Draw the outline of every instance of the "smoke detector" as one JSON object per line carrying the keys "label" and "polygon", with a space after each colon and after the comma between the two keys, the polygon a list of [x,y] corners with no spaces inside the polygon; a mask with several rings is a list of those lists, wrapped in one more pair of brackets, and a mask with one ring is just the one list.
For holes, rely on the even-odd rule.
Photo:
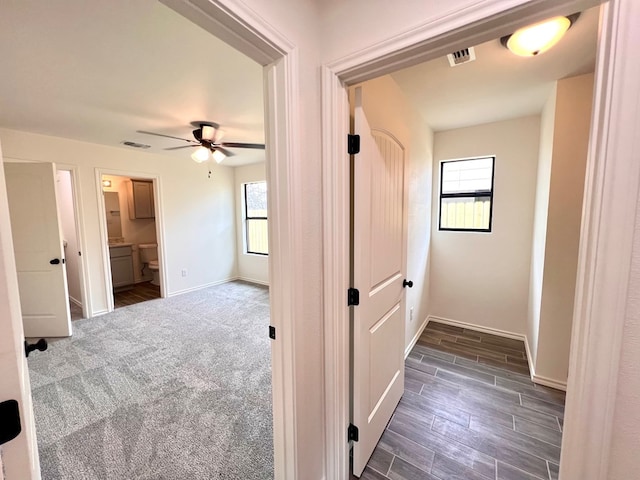
{"label": "smoke detector", "polygon": [[476,59],[475,52],[473,47],[463,49],[459,50],[447,55],[447,58],[451,67],[455,67],[456,66],[474,61]]}

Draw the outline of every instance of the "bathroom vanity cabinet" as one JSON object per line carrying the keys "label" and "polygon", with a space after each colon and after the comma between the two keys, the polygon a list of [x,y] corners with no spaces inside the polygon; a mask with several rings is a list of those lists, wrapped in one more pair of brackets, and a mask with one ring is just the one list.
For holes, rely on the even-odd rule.
{"label": "bathroom vanity cabinet", "polygon": [[134,275],[132,251],[132,246],[129,244],[109,246],[112,281],[113,288],[128,286],[134,284]]}

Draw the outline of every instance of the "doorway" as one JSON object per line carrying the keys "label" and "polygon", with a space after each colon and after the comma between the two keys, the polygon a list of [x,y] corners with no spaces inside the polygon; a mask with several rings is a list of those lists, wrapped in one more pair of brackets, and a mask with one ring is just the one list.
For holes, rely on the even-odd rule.
{"label": "doorway", "polygon": [[78,209],[78,199],[76,171],[73,167],[67,167],[58,165],[56,171],[56,185],[57,195],[66,268],[68,291],[68,298],[70,309],[71,321],[87,317],[88,309],[85,292],[84,269],[82,254],[81,229],[79,228],[81,220]]}
{"label": "doorway", "polygon": [[110,299],[111,309],[119,308],[163,297],[163,276],[164,261],[161,256],[163,249],[161,222],[162,214],[156,177],[147,177],[120,172],[118,173],[100,173],[98,177],[102,201],[100,213],[103,247],[107,252],[106,274],[105,283],[110,286]]}
{"label": "doorway", "polygon": [[[396,413],[416,410],[421,401],[428,412],[441,405],[457,405],[460,412],[477,414],[479,406],[456,401],[474,394],[457,390],[461,383],[496,382],[494,375],[517,377],[533,387],[532,382],[566,390],[571,324],[578,254],[584,178],[589,133],[599,11],[597,7],[582,13],[571,36],[535,65],[546,72],[527,71],[530,78],[553,78],[554,68],[541,66],[557,55],[562,68],[544,96],[540,96],[536,112],[517,110],[517,95],[533,100],[536,84],[519,81],[509,86],[509,75],[525,73],[528,67],[503,47],[498,38],[469,48],[473,56],[467,65],[450,65],[445,56],[361,84],[371,128],[385,129],[404,139],[411,156],[410,239],[408,278],[420,277],[412,291],[407,289],[406,353],[418,357],[407,362],[407,389]],[[395,422],[383,435],[382,445],[373,454],[369,468],[384,476],[405,460],[444,479],[442,445],[452,446],[449,427],[415,435]],[[535,389],[510,393],[512,399],[519,394],[525,407],[514,413],[515,423],[532,415],[553,428],[555,450],[536,454],[550,462],[536,465],[536,475],[558,470],[561,425],[551,411],[563,418],[564,394],[537,404],[532,398],[542,398]],[[421,444],[437,454],[435,464],[398,454],[398,439]],[[502,337],[521,340],[511,356],[486,347]],[[547,309],[529,288],[531,284],[556,300],[553,321]],[[564,264],[545,264],[538,251],[546,247],[547,261],[561,248]],[[452,328],[444,334],[420,335],[428,323]],[[563,190],[563,225],[556,224],[553,218],[559,207],[557,189]],[[469,351],[468,338],[455,337],[465,331],[483,333]],[[500,76],[500,98],[491,98],[490,88],[499,82],[489,79],[490,73]],[[362,465],[356,470],[357,454],[368,439],[362,437],[354,446],[354,473],[360,474]],[[374,413],[369,411],[353,424],[362,432]],[[456,459],[447,459],[446,468],[462,471],[467,467]],[[447,379],[416,378],[415,372],[436,372]],[[548,275],[567,275],[567,280],[552,287]],[[437,390],[458,392],[446,401],[446,395],[424,398]],[[373,163],[373,157],[355,157],[357,183],[357,165]],[[569,149],[562,144],[569,133],[564,125],[575,135]],[[501,472],[514,466],[500,460],[494,462]],[[456,363],[453,374],[441,357]],[[472,423],[459,430],[475,429],[477,420],[472,416]],[[479,101],[496,108],[475,108]],[[572,171],[572,177],[563,179],[563,170]],[[477,430],[472,434],[480,438],[488,432]],[[365,131],[356,131],[364,145]],[[419,345],[420,355],[411,350],[418,341]],[[493,58],[500,58],[501,67],[492,64]],[[572,104],[571,112],[564,110],[564,103]],[[375,465],[387,454],[389,461]],[[522,450],[523,457],[536,450]],[[561,243],[556,231],[562,228]],[[508,99],[510,105],[498,105]]]}
{"label": "doorway", "polygon": [[[326,120],[335,124],[330,135],[332,142],[326,159],[342,158],[341,163],[332,165],[325,173],[326,208],[334,212],[337,197],[341,206],[346,205],[348,186],[345,182],[344,153],[347,149],[346,142],[341,136],[348,123],[343,115],[346,110],[344,84],[354,84],[396,69],[398,64],[411,65],[426,57],[432,58],[447,51],[446,45],[453,41],[457,44],[504,35],[527,20],[540,20],[541,13],[531,5],[502,13],[499,21],[488,9],[473,15],[474,22],[448,17],[427,25],[415,36],[423,40],[408,47],[404,39],[393,37],[379,46],[378,53],[338,62],[327,67],[324,91],[326,98],[337,99],[339,106],[326,104]],[[593,289],[595,278],[614,280],[603,270],[599,273],[588,269],[603,261],[600,255],[607,255],[595,240],[594,232],[610,221],[631,239],[631,229],[613,219],[596,216],[582,233],[577,297],[569,382],[592,393],[595,385],[600,385],[613,396],[610,383],[611,375],[617,376],[615,353],[620,351],[607,340],[606,323],[593,316],[592,306],[602,314],[606,314],[591,303]],[[602,61],[596,73],[596,99],[594,109],[596,122],[590,142],[585,193],[585,211],[594,212],[604,205],[613,209],[612,200],[595,186],[614,180],[604,181],[602,163],[613,164],[611,168],[636,171],[628,158],[617,163],[613,146],[607,146],[606,139],[612,136],[626,143],[610,129],[613,124],[620,128],[621,117],[604,117],[604,106],[609,104],[611,93],[616,91],[606,72],[614,68],[608,61],[618,56],[613,44],[631,33],[616,23],[623,9],[618,2],[612,2],[604,8],[604,29],[600,36],[599,56]],[[596,416],[606,430],[613,418],[594,406],[605,407],[605,395],[597,395],[598,400],[589,405],[581,404],[579,397],[570,394],[568,400],[569,417],[576,415],[566,428],[561,475],[593,478],[590,472],[603,472],[602,451],[608,448],[608,436],[588,427],[590,414]],[[338,225],[328,246],[334,253],[325,266],[330,275],[324,284],[348,287],[348,277],[334,269],[348,257],[348,225],[342,216],[331,223]],[[330,393],[343,399],[342,408],[328,408],[328,416],[345,422],[349,377],[341,373],[348,365],[346,355],[331,357],[325,368],[340,380],[331,384]],[[348,312],[330,298],[326,308],[333,313],[326,327],[330,329],[328,351],[347,352],[348,328],[343,327]],[[631,244],[625,242],[624,254],[610,252],[618,269],[627,272]],[[604,449],[594,448],[586,463],[584,452],[579,452],[582,436]],[[577,2],[564,2],[544,15],[578,7]],[[617,309],[616,338],[620,338],[623,314],[621,309]],[[621,196],[634,202],[637,188],[635,184]],[[595,363],[595,351],[599,351],[614,363]],[[348,462],[347,454],[340,454],[336,465],[345,469]],[[598,281],[599,286],[614,298],[615,292]],[[330,432],[341,433],[330,419]],[[433,37],[434,29],[449,34]],[[618,114],[627,109],[620,102]],[[483,25],[482,34],[478,34],[478,25]],[[340,319],[336,320],[335,311],[340,311]],[[590,470],[587,465],[599,466]]]}

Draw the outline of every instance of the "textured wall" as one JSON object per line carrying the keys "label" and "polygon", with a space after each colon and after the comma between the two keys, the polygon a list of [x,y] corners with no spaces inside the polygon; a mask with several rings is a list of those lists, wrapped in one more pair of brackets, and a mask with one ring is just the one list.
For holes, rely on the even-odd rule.
{"label": "textured wall", "polygon": [[[431,258],[431,315],[523,335],[526,327],[535,186],[539,140],[540,117],[533,116],[435,133],[434,141],[432,249]],[[491,233],[438,231],[440,161],[489,155],[495,155],[494,194],[492,229]]]}
{"label": "textured wall", "polygon": [[546,228],[546,242],[544,254],[544,266],[540,312],[538,347],[535,365],[535,374],[561,383],[567,382],[572,323],[582,214],[582,208],[593,93],[593,73],[557,81],[556,102],[553,143]]}

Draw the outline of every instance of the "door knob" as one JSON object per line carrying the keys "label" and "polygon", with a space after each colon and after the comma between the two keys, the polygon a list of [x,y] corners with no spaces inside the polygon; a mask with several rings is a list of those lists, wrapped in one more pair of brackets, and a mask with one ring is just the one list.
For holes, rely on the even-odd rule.
{"label": "door knob", "polygon": [[407,281],[405,278],[403,281],[403,288],[407,288],[406,287],[412,288],[413,286],[413,281]]}
{"label": "door knob", "polygon": [[25,340],[24,344],[25,348],[25,354],[27,358],[31,352],[35,350],[43,351],[47,350],[48,346],[47,341],[44,339],[40,339],[39,341],[34,344],[28,344]]}
{"label": "door knob", "polygon": [[61,263],[60,259],[57,258],[53,258],[55,259],[50,260],[50,264],[55,265],[59,264]]}

